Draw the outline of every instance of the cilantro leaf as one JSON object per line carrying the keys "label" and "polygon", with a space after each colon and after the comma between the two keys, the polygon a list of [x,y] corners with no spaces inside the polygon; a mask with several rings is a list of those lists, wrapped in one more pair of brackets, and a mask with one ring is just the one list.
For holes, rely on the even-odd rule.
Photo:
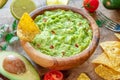
{"label": "cilantro leaf", "polygon": [[0,40],[2,38],[3,34],[1,32],[0,35]]}
{"label": "cilantro leaf", "polygon": [[20,39],[16,36],[13,36],[9,41],[9,43],[12,43]]}
{"label": "cilantro leaf", "polygon": [[7,43],[8,41],[8,44],[13,36],[14,38],[14,34],[13,33],[10,33],[6,34],[5,39]]}
{"label": "cilantro leaf", "polygon": [[0,46],[1,50],[6,50],[6,49],[8,45],[7,43],[2,46]]}
{"label": "cilantro leaf", "polygon": [[9,27],[7,26],[9,25],[5,24],[1,26],[0,30],[6,30],[4,29]]}
{"label": "cilantro leaf", "polygon": [[15,30],[16,30],[17,25],[17,21],[15,19],[12,25],[12,29]]}
{"label": "cilantro leaf", "polygon": [[[0,50],[6,50],[6,48],[7,48],[9,44],[13,43],[13,42],[18,40],[19,39],[16,34],[17,21],[15,19],[14,22],[12,24],[12,26],[11,26],[7,24],[2,25],[0,28]],[[4,44],[1,44],[1,42],[4,42]],[[12,27],[12,31],[11,28],[10,27]]]}

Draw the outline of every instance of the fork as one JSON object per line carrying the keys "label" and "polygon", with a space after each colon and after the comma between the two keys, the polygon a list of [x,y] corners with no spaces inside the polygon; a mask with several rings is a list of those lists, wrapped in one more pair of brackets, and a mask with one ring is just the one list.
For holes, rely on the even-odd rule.
{"label": "fork", "polygon": [[103,23],[105,27],[115,32],[120,32],[120,24],[117,23],[113,21],[104,15],[102,12],[98,11],[96,12],[97,18],[97,20]]}

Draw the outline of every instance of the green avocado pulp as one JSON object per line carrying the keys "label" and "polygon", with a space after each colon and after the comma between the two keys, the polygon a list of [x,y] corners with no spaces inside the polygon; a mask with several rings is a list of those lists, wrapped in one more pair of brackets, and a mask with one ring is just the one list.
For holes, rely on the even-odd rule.
{"label": "green avocado pulp", "polygon": [[44,14],[40,15],[37,16],[34,21],[38,25],[40,30],[41,30],[41,33],[36,35],[31,44],[38,50],[43,53],[51,56],[64,57],[68,57],[77,54],[81,52],[88,46],[92,39],[92,32],[91,28],[89,24],[89,21],[80,15],[80,14],[72,12],[73,11],[67,11],[59,9],[57,10],[49,11],[45,11]]}
{"label": "green avocado pulp", "polygon": [[[6,51],[0,51],[0,74],[1,74],[10,80],[40,80],[39,74],[38,73],[34,67],[35,66],[31,66],[33,65],[24,57],[18,53],[12,52],[8,51],[10,52]],[[25,64],[26,70],[24,73],[16,74],[9,72],[6,70],[5,69],[3,65],[4,65],[4,59],[5,61],[6,57],[11,56],[11,55],[17,57],[18,58]],[[11,57],[11,60],[15,60],[14,62],[10,62],[12,63],[10,64],[18,67],[18,65],[21,69],[22,65],[20,65],[19,62],[14,59],[14,57]],[[18,69],[15,67],[11,67],[10,65],[6,67],[10,67],[8,69],[14,70]],[[13,64],[16,63],[18,62],[18,64],[15,65]],[[10,57],[9,58],[10,61]]]}

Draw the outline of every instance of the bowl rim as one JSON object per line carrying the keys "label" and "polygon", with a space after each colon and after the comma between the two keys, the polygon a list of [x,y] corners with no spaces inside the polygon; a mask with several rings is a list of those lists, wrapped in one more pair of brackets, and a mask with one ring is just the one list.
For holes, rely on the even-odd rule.
{"label": "bowl rim", "polygon": [[[67,57],[56,57],[48,55],[45,54],[40,52],[41,51],[37,51],[34,47],[33,49],[32,45],[28,42],[21,41],[21,43],[26,44],[24,45],[30,47],[31,50],[33,50],[34,54],[40,57],[42,56],[43,59],[47,59],[51,61],[51,60],[60,61],[65,61],[63,60],[68,61],[75,60],[79,61],[81,58],[86,61],[88,59],[93,53],[98,45],[100,36],[99,29],[95,21],[87,12],[82,9],[79,9],[75,7],[73,7],[66,5],[55,5],[53,6],[45,6],[37,9],[30,13],[30,17],[31,15],[32,19],[36,19],[34,18],[40,14],[42,14],[45,12],[43,11],[53,10],[57,9],[70,10],[76,13],[78,13],[88,20],[90,22],[90,26],[92,30],[93,34],[92,40],[91,41],[87,47],[81,52],[77,54]],[[74,63],[76,63],[75,61]],[[87,59],[86,58],[87,56]]]}

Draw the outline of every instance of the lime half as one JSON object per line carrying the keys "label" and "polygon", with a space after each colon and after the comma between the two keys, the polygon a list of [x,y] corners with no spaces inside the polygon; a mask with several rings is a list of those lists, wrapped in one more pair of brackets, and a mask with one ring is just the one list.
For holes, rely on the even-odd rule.
{"label": "lime half", "polygon": [[1,8],[5,5],[8,0],[0,0],[0,8]]}
{"label": "lime half", "polygon": [[36,7],[35,3],[31,0],[13,0],[13,1],[10,6],[10,10],[12,14],[15,18],[19,20],[23,14],[24,13],[26,12],[29,13],[35,9],[36,9]]}
{"label": "lime half", "polygon": [[67,5],[67,4],[69,0],[47,0],[47,5]]}

